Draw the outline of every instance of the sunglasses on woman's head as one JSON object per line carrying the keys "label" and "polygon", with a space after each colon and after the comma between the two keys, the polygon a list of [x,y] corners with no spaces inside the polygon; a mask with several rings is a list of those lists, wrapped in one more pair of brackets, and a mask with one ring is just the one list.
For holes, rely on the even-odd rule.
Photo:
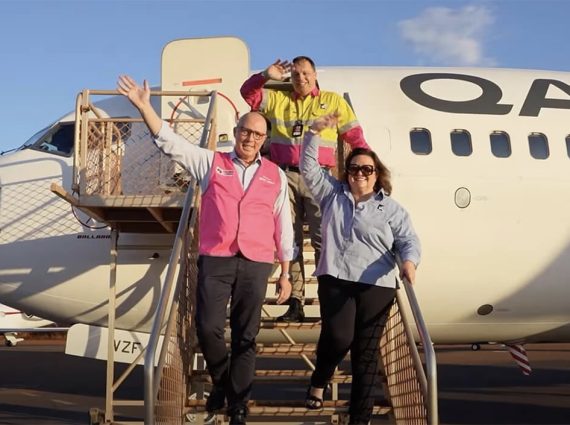
{"label": "sunglasses on woman's head", "polygon": [[362,175],[367,177],[371,175],[375,172],[375,167],[371,165],[364,165],[350,164],[347,169],[348,174],[355,176],[361,171]]}

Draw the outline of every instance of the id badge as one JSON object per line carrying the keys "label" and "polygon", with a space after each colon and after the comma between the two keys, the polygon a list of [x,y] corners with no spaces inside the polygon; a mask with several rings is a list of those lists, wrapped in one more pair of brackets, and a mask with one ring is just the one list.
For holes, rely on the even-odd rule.
{"label": "id badge", "polygon": [[299,137],[302,135],[303,131],[303,125],[301,121],[296,121],[292,129],[292,136],[295,137]]}

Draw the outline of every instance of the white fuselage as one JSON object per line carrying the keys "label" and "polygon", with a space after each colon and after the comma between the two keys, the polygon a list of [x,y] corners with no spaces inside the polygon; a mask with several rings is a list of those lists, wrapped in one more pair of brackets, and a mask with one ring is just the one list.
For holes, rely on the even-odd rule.
{"label": "white fuselage", "polygon": [[23,329],[27,330],[50,325],[54,323],[53,322],[31,315],[25,313],[18,310],[2,304],[0,304],[0,333],[7,331],[5,330],[13,331],[17,329]]}
{"label": "white fuselage", "polygon": [[[422,243],[423,254],[415,289],[434,343],[465,343],[499,341],[570,341],[570,226],[566,223],[570,204],[569,109],[570,73],[539,71],[480,69],[375,68],[328,68],[317,70],[321,88],[348,95],[370,145],[393,173],[393,196],[409,211]],[[107,316],[110,252],[109,229],[91,230],[82,227],[72,214],[70,206],[48,190],[53,181],[68,189],[71,184],[72,158],[29,148],[0,157],[0,302],[62,324],[78,322],[105,325]],[[169,236],[121,235],[119,244],[149,247],[122,251],[118,259],[118,328],[148,330],[168,261]],[[471,137],[472,153],[458,156],[451,148],[450,134],[458,131]],[[494,156],[489,136],[498,132],[508,136],[512,153],[506,157]],[[548,139],[547,158],[537,159],[530,154],[528,135],[541,134]],[[431,137],[431,153],[419,154],[411,150],[410,133],[413,129]],[[120,116],[137,116],[122,98],[115,98],[98,107],[125,111]],[[460,76],[476,77],[475,83]],[[549,88],[541,95],[540,84]],[[237,102],[238,93],[229,93]]]}

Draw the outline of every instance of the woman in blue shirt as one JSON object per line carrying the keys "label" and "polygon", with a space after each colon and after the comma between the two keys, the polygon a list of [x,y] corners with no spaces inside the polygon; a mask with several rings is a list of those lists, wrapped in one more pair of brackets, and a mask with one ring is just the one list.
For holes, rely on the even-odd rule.
{"label": "woman in blue shirt", "polygon": [[308,409],[319,409],[323,407],[324,390],[338,365],[350,349],[351,354],[352,382],[349,415],[351,424],[368,424],[371,418],[374,404],[373,391],[376,383],[380,336],[395,296],[396,284],[396,254],[403,260],[400,276],[414,282],[416,268],[420,260],[420,243],[406,210],[389,197],[391,190],[390,173],[373,151],[361,148],[354,149],[346,159],[344,177],[339,181],[318,165],[319,132],[327,127],[336,125],[337,116],[329,115],[315,120],[304,138],[300,167],[303,178],[322,210],[322,252],[316,271],[322,326],[317,348],[316,368],[312,376],[305,403]]}

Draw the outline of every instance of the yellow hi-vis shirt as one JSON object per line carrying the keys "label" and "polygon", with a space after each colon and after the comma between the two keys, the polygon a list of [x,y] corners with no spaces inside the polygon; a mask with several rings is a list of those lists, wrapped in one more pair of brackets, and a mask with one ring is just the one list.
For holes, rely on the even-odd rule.
{"label": "yellow hi-vis shirt", "polygon": [[[321,166],[332,167],[336,165],[335,153],[339,134],[342,134],[359,125],[354,113],[346,101],[338,94],[333,92],[321,91],[316,95],[310,94],[303,98],[299,97],[293,92],[264,89],[262,102],[259,109],[271,122],[270,148],[271,160],[279,164],[298,166],[303,135],[318,117],[338,112],[339,116],[337,128],[327,128],[320,133],[321,143],[319,147],[319,162]],[[302,125],[303,130],[299,136],[293,137],[293,128],[299,121]]]}

